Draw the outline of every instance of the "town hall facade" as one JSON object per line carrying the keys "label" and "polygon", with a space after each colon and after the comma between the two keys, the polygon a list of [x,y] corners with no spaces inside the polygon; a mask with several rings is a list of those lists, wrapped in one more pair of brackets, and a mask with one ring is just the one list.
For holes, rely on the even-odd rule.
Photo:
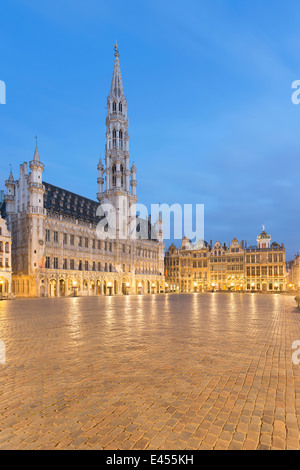
{"label": "town hall facade", "polygon": [[[6,184],[5,202],[2,208],[2,214],[6,219],[12,239],[11,251],[13,276],[12,281],[12,290],[17,296],[30,297],[85,295],[109,295],[139,293],[155,293],[164,292],[164,248],[161,217],[153,223],[150,218],[140,220],[130,209],[135,206],[137,199],[136,188],[137,184],[135,163],[130,164],[127,105],[123,87],[117,46],[115,46],[115,57],[112,82],[107,101],[105,162],[98,161],[98,185],[97,200],[91,200],[49,183],[43,179],[44,167],[37,146],[32,160],[21,164],[19,180],[15,180],[11,171]],[[114,236],[110,236],[108,224],[104,225],[104,233],[99,237],[98,226],[107,214],[99,212],[99,206],[110,204],[114,207],[117,215]],[[129,235],[129,227],[136,226],[135,236]],[[124,223],[124,213],[127,218],[131,223]]]}

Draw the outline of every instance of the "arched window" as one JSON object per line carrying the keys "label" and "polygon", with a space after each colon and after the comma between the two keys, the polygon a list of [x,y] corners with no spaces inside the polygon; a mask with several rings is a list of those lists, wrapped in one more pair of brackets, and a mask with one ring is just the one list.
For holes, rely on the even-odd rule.
{"label": "arched window", "polygon": [[116,142],[117,134],[116,129],[113,129],[112,134],[112,138],[113,148],[116,148]]}
{"label": "arched window", "polygon": [[112,105],[112,111],[115,112],[116,112],[117,108],[116,102],[113,102]]}
{"label": "arched window", "polygon": [[121,129],[119,132],[119,148],[122,149],[123,147],[123,132]]}
{"label": "arched window", "polygon": [[112,168],[112,184],[114,188],[116,185],[116,165],[114,164]]}
{"label": "arched window", "polygon": [[123,113],[122,112],[122,104],[123,103],[119,102],[119,112]]}
{"label": "arched window", "polygon": [[121,187],[123,187],[123,181],[124,177],[123,179],[124,172],[123,167],[124,166],[120,165],[121,177]]}

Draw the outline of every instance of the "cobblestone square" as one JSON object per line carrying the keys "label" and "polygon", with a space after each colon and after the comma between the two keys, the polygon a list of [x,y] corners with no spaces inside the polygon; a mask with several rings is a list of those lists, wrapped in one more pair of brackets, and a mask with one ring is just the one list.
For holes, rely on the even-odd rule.
{"label": "cobblestone square", "polygon": [[286,295],[212,293],[208,294],[181,294],[133,296],[110,296],[0,301],[0,340],[5,343],[7,363],[0,365],[0,449],[215,449],[299,449],[300,407],[300,366],[292,363],[292,343],[300,338],[300,311],[296,309],[293,297]]}

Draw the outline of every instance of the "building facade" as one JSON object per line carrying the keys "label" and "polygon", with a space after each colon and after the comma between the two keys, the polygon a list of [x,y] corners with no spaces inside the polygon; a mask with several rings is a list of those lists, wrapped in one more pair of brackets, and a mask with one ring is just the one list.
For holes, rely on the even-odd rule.
{"label": "building facade", "polygon": [[[97,201],[86,198],[46,182],[43,177],[44,165],[41,161],[37,145],[32,162],[20,164],[20,177],[15,181],[12,172],[5,183],[7,188],[3,210],[12,236],[13,289],[17,296],[55,296],[145,293],[163,292],[165,287],[164,276],[164,248],[161,218],[152,224],[151,217],[144,219],[137,218],[134,209],[137,199],[136,188],[137,184],[135,163],[130,164],[127,104],[123,88],[117,45],[116,47],[112,82],[107,101],[105,163],[100,160],[98,164],[98,184]],[[107,206],[114,208],[116,216],[114,225],[105,209]]]}
{"label": "building facade", "polygon": [[244,268],[244,242],[239,243],[235,237],[229,246],[229,247],[217,241],[212,248],[211,253],[209,267],[209,284],[212,291],[216,290],[231,291],[240,291],[245,289]]}
{"label": "building facade", "polygon": [[0,298],[7,297],[11,295],[12,278],[11,255],[11,244],[12,246],[11,236],[9,231],[5,220],[0,216]]}
{"label": "building facade", "polygon": [[0,217],[0,298],[6,297],[10,296],[11,292],[11,278],[12,274],[11,267],[11,237],[5,220]]}
{"label": "building facade", "polygon": [[298,292],[300,291],[300,254],[298,253],[297,253],[292,261],[289,262],[288,277],[288,284],[289,290],[295,291]]}
{"label": "building facade", "polygon": [[264,227],[263,230],[257,238],[257,245],[246,248],[245,253],[245,265],[246,287],[247,291],[258,291],[269,292],[285,291],[287,287],[285,251],[284,243],[280,245],[275,242],[271,243],[271,236],[265,232]]}
{"label": "building facade", "polygon": [[235,237],[228,246],[217,241],[213,244],[202,243],[193,245],[187,238],[183,239],[180,250],[173,244],[167,249],[165,260],[165,273],[168,290],[172,292],[236,291],[277,292],[286,290],[287,286],[285,263],[285,249],[283,244],[271,243],[271,236],[263,230],[257,238],[257,245],[248,247],[245,241],[239,242]]}
{"label": "building facade", "polygon": [[166,287],[169,292],[203,292],[208,290],[209,274],[209,266],[208,268],[210,248],[207,243],[201,242],[194,245],[190,243],[189,239],[184,237],[179,251],[173,243],[166,252],[165,265]]}

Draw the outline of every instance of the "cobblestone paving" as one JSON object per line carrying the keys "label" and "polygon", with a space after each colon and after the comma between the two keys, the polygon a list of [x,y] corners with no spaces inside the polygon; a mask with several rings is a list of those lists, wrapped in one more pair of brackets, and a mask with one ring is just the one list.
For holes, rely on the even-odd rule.
{"label": "cobblestone paving", "polygon": [[238,294],[175,294],[169,295],[41,299],[6,301],[0,302],[0,339],[6,344],[6,365],[0,365],[0,449],[252,449],[299,449],[300,409],[300,366],[292,363],[292,343],[300,338],[300,313],[294,306],[293,297],[280,295]]}

